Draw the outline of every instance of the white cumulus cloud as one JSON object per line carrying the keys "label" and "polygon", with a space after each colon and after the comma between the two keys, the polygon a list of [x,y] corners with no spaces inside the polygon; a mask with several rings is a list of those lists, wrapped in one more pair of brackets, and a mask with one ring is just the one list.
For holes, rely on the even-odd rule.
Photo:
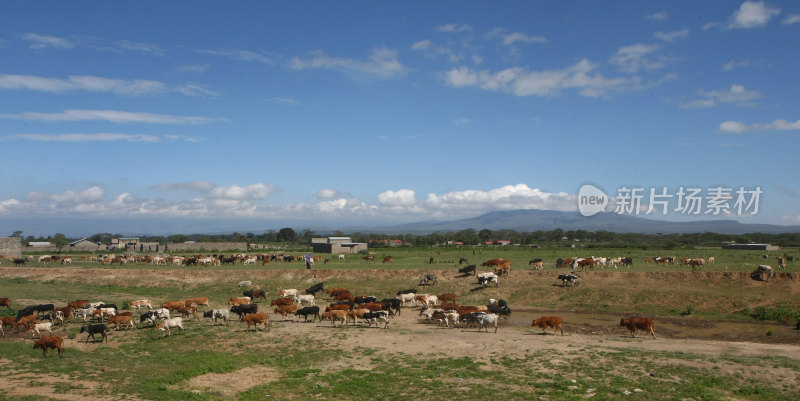
{"label": "white cumulus cloud", "polygon": [[768,6],[762,1],[757,2],[751,1],[745,1],[740,7],[731,17],[728,27],[731,29],[747,29],[765,26],[768,24],[771,18],[780,14],[781,10],[778,8]]}

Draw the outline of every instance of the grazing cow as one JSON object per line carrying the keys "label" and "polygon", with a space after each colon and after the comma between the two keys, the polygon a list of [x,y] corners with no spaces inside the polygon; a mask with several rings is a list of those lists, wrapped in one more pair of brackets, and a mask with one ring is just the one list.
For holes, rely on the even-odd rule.
{"label": "grazing cow", "polygon": [[785,258],[781,257],[778,257],[778,267],[784,269],[785,269],[787,265],[786,262]]}
{"label": "grazing cow", "polygon": [[319,283],[310,287],[304,291],[306,295],[307,294],[310,295],[314,295],[318,292],[320,292],[324,290],[324,283]]}
{"label": "grazing cow", "polygon": [[485,272],[487,273],[482,273],[477,276],[478,282],[478,284],[482,285],[485,287],[491,282],[495,283],[496,287],[499,286],[498,279],[498,275],[494,273],[490,272]]}
{"label": "grazing cow", "polygon": [[320,318],[320,308],[317,306],[307,306],[309,307],[304,307],[296,311],[295,314],[298,317],[302,315],[304,318],[304,322],[306,322],[309,315],[313,316],[312,322],[314,322]]}
{"label": "grazing cow", "polygon": [[257,331],[258,324],[262,324],[269,332],[269,318],[267,313],[255,313],[244,316],[243,315],[240,319],[241,322],[247,323],[247,327],[245,331],[248,331],[251,325],[254,327],[254,331]]}
{"label": "grazing cow", "polygon": [[375,260],[375,256],[371,255],[368,255],[362,258],[366,261],[373,261]]}
{"label": "grazing cow", "polygon": [[294,300],[298,305],[302,305],[303,303],[307,303],[312,306],[316,305],[315,304],[315,296],[313,295],[297,295],[294,299]]}
{"label": "grazing cow", "polygon": [[469,263],[468,257],[460,257],[459,260],[459,265],[463,264],[464,263]]}
{"label": "grazing cow", "polygon": [[491,259],[486,261],[482,263],[482,266],[487,267],[494,267],[498,266],[506,260],[501,258],[499,259]]}
{"label": "grazing cow", "polygon": [[109,317],[108,322],[109,326],[114,324],[118,331],[124,326],[125,327],[129,326],[133,329],[135,327],[131,316],[118,315]]}
{"label": "grazing cow", "polygon": [[352,309],[352,305],[348,304],[333,304],[326,307],[325,312],[333,311],[336,310],[340,310],[347,311],[351,309]]}
{"label": "grazing cow", "polygon": [[343,254],[339,254],[338,256],[338,260],[345,260],[345,255]]}
{"label": "grazing cow", "polygon": [[705,262],[706,262],[704,258],[694,258],[689,260],[689,262],[688,262],[692,269],[692,271],[700,270],[705,264]]}
{"label": "grazing cow", "polygon": [[464,277],[471,275],[476,274],[476,265],[472,264],[474,265],[469,265],[465,267],[459,269],[458,272],[460,274]]}
{"label": "grazing cow", "polygon": [[715,256],[714,258],[713,256],[708,258],[708,264],[714,264],[715,262]]}
{"label": "grazing cow", "polygon": [[172,318],[166,319],[156,324],[155,329],[164,332],[165,337],[171,335],[170,329],[175,327],[179,328],[184,332],[184,328],[182,324],[182,317],[174,317]]}
{"label": "grazing cow", "polygon": [[756,270],[751,273],[751,278],[761,281],[766,281],[770,278],[774,278],[774,271],[772,267],[767,265],[759,265]]}
{"label": "grazing cow", "polygon": [[620,326],[626,327],[631,333],[634,338],[636,330],[642,330],[646,332],[651,334],[654,339],[655,337],[654,328],[653,330],[654,323],[653,319],[649,318],[622,318],[620,322]]}
{"label": "grazing cow", "polygon": [[389,319],[389,313],[381,310],[382,311],[374,311],[368,312],[363,314],[362,318],[367,322],[367,327],[370,327],[373,323],[378,328],[379,321],[385,322],[384,329],[388,329]]}
{"label": "grazing cow", "polygon": [[8,298],[0,298],[0,306],[5,306],[8,310],[10,307],[10,299]]}
{"label": "grazing cow", "polygon": [[[15,329],[17,324],[13,316],[2,316],[4,317],[0,317],[0,331],[1,333],[4,326],[13,329],[11,330]],[[4,332],[2,334],[4,337]]]}
{"label": "grazing cow", "polygon": [[271,301],[271,306],[285,306],[293,304],[294,300],[294,298],[279,298]]}
{"label": "grazing cow", "polygon": [[13,261],[15,267],[22,266],[24,266],[26,262],[26,259],[22,258],[14,258]]}
{"label": "grazing cow", "polygon": [[784,254],[784,257],[789,264],[792,264],[793,262],[793,256]]}
{"label": "grazing cow", "polygon": [[558,280],[562,280],[562,287],[566,287],[567,283],[571,283],[575,286],[579,286],[579,276],[571,274],[563,274],[558,276]]}
{"label": "grazing cow", "polygon": [[384,310],[388,310],[393,314],[400,314],[400,310],[403,302],[399,299],[395,299],[385,298],[380,302]]}
{"label": "grazing cow", "polygon": [[189,306],[178,308],[178,311],[181,315],[181,317],[187,317],[191,315],[195,320],[199,320],[199,318],[197,314],[197,309],[196,305],[192,304]]}
{"label": "grazing cow", "polygon": [[339,326],[342,327],[345,323],[346,325],[347,311],[341,310],[332,310],[322,313],[320,321],[325,320],[330,320],[333,327],[335,327],[335,322],[340,320],[343,324]]}
{"label": "grazing cow", "polygon": [[246,305],[235,305],[230,308],[230,312],[235,313],[241,317],[248,314],[252,314],[257,313],[258,305],[256,304],[248,304]]}
{"label": "grazing cow", "polygon": [[252,300],[248,297],[237,297],[233,298],[229,298],[229,306],[242,305],[246,305],[251,303],[250,300]]}
{"label": "grazing cow", "polygon": [[252,281],[248,280],[244,281],[240,281],[239,284],[240,287],[245,287],[250,286],[252,285]]}
{"label": "grazing cow", "polygon": [[535,327],[537,326],[541,328],[543,333],[545,333],[545,329],[549,327],[553,327],[554,329],[553,334],[555,334],[557,330],[561,331],[563,337],[564,333],[562,325],[563,323],[563,318],[559,317],[552,316],[548,317],[543,317],[534,320],[531,327]]}
{"label": "grazing cow", "polygon": [[31,325],[28,326],[28,331],[33,331],[36,337],[40,337],[40,331],[47,331],[51,336],[52,334],[52,323],[50,322],[45,322],[41,323],[35,323]]}
{"label": "grazing cow", "polygon": [[[143,322],[149,322],[155,325],[157,319],[161,318],[165,318],[165,319],[170,317],[169,310],[165,309],[149,311],[140,315],[140,320],[139,327],[141,327]],[[164,311],[166,315],[162,313]]]}
{"label": "grazing cow", "polygon": [[438,279],[436,275],[431,273],[428,273],[421,279],[418,285],[420,286],[427,285],[438,285]]}
{"label": "grazing cow", "polygon": [[33,345],[33,349],[42,348],[45,359],[47,356],[48,348],[53,348],[58,350],[58,355],[63,358],[63,341],[62,337],[56,336],[46,336],[34,341]]}
{"label": "grazing cow", "polygon": [[285,319],[287,314],[295,314],[298,310],[298,305],[295,304],[284,306],[279,306],[273,309],[275,314],[280,314],[285,321]]}
{"label": "grazing cow", "polygon": [[89,343],[89,338],[90,336],[94,342],[95,339],[94,334],[102,334],[101,343],[102,343],[104,339],[108,343],[107,330],[107,325],[100,323],[102,324],[95,324],[86,326],[82,326],[79,333],[86,333],[88,334],[87,338],[85,342]]}
{"label": "grazing cow", "polygon": [[243,292],[243,296],[248,297],[253,300],[257,299],[255,298],[260,298],[266,301],[266,293],[264,290],[260,289],[252,289]]}
{"label": "grazing cow", "polygon": [[205,311],[203,314],[203,318],[212,318],[212,326],[216,324],[218,319],[222,319],[224,325],[230,318],[230,311],[226,309],[215,309],[217,310]]}
{"label": "grazing cow", "polygon": [[592,270],[593,270],[596,263],[594,259],[592,258],[588,258],[580,260],[579,260],[574,263],[573,268],[581,268],[582,271],[585,271],[587,266],[588,267]]}
{"label": "grazing cow", "polygon": [[496,268],[495,273],[500,276],[505,275],[507,276],[510,275],[511,267],[510,261],[506,260],[505,260],[499,264]]}
{"label": "grazing cow", "polygon": [[390,256],[388,256],[383,259],[382,263],[391,263],[393,262],[393,258]]}
{"label": "grazing cow", "polygon": [[543,267],[543,260],[541,259],[534,259],[530,261],[529,262],[529,266],[532,266],[533,270],[541,270]]}
{"label": "grazing cow", "polygon": [[479,332],[485,327],[488,334],[488,327],[493,324],[495,328],[495,334],[498,329],[498,324],[499,316],[493,313],[484,314],[479,317]]}
{"label": "grazing cow", "polygon": [[294,297],[298,295],[298,290],[296,289],[281,289],[283,290],[279,290],[278,295],[281,297]]}
{"label": "grazing cow", "polygon": [[147,299],[139,299],[141,300],[137,300],[129,301],[128,306],[133,309],[139,310],[144,307],[148,307],[148,310],[152,310],[152,305],[151,300]]}

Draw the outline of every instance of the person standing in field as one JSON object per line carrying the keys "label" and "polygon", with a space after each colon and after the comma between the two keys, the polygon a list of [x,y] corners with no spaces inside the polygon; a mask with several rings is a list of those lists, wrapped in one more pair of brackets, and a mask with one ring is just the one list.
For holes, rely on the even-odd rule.
{"label": "person standing in field", "polygon": [[305,260],[307,268],[307,269],[311,269],[311,257],[309,253],[308,252],[305,256]]}

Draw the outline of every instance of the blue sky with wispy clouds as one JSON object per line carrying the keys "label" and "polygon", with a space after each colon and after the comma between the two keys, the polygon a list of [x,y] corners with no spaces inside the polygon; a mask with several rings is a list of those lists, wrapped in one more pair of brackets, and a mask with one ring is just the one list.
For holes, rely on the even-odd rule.
{"label": "blue sky with wispy clouds", "polygon": [[96,219],[100,232],[105,218],[192,218],[293,219],[306,222],[378,224],[474,216],[492,210],[521,209],[577,210],[576,194],[581,185],[592,182],[613,196],[620,187],[742,187],[763,189],[759,213],[741,221],[786,224],[800,224],[799,182],[794,160],[800,141],[800,81],[800,4],[794,1],[734,2],[707,1],[641,2],[233,2],[2,2],[0,8],[0,217]]}

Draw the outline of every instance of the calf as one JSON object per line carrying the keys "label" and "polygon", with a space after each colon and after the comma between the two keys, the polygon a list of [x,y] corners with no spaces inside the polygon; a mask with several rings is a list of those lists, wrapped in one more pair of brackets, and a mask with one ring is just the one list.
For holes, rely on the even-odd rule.
{"label": "calf", "polygon": [[620,326],[626,327],[631,333],[634,338],[636,330],[643,330],[647,333],[651,334],[654,339],[655,337],[654,328],[654,323],[653,319],[649,318],[622,318],[620,322]]}
{"label": "calf", "polygon": [[271,301],[271,306],[285,306],[292,305],[294,301],[294,298],[279,298]]}
{"label": "calf", "polygon": [[577,275],[569,274],[563,274],[558,276],[558,280],[562,280],[562,287],[567,285],[567,283],[571,283],[575,286],[579,286],[579,278]]}
{"label": "calf", "polygon": [[87,318],[92,316],[94,311],[92,309],[86,308],[79,308],[81,309],[76,309],[74,315],[76,318],[80,318],[85,322]]}
{"label": "calf", "polygon": [[306,322],[309,315],[313,316],[312,322],[313,322],[320,318],[320,308],[317,306],[308,306],[298,310],[294,313],[297,317],[304,316],[304,322]]}
{"label": "calf", "polygon": [[250,304],[251,298],[247,297],[237,297],[233,298],[230,298],[229,302],[229,306],[244,305]]}
{"label": "calf", "polygon": [[8,310],[10,307],[10,299],[8,298],[0,298],[0,306],[5,306]]}
{"label": "calf", "polygon": [[559,317],[552,316],[550,317],[543,317],[534,320],[531,327],[535,327],[537,326],[542,329],[542,333],[545,333],[545,329],[549,327],[554,327],[553,335],[558,330],[560,330],[563,337],[564,333],[562,325],[563,323],[563,318]]}
{"label": "calf", "polygon": [[296,289],[281,289],[283,290],[279,290],[278,295],[281,297],[294,297],[298,295],[298,290]]}
{"label": "calf", "polygon": [[319,283],[312,286],[305,290],[305,293],[309,295],[314,295],[318,292],[320,292],[324,290],[324,283]]}
{"label": "calf", "polygon": [[203,318],[212,318],[212,325],[216,324],[218,318],[223,320],[223,324],[230,320],[230,311],[226,309],[216,309],[218,310],[205,311],[203,314]]}
{"label": "calf", "polygon": [[498,324],[499,316],[493,313],[484,314],[479,317],[479,331],[485,327],[488,334],[488,329],[489,325],[493,324],[495,328],[495,334],[498,329]]}
{"label": "calf", "polygon": [[[139,327],[141,327],[144,322],[149,322],[155,325],[157,319],[162,318],[169,318],[170,315],[164,316],[157,310],[155,311],[149,311],[145,313],[141,314],[140,319]],[[169,312],[167,309],[162,309],[165,311]]]}
{"label": "calf", "polygon": [[95,339],[94,334],[102,334],[101,343],[102,343],[104,339],[108,343],[107,330],[107,325],[100,323],[102,324],[97,324],[85,326],[81,326],[80,333],[88,333],[86,341],[88,344],[89,340],[90,336],[94,342]]}
{"label": "calf", "polygon": [[398,294],[396,298],[401,301],[403,307],[404,306],[406,302],[414,302],[416,295],[415,293],[404,293],[402,294]]}
{"label": "calf", "polygon": [[315,304],[315,296],[313,295],[299,295],[294,298],[294,300],[299,306],[303,303],[307,303],[312,306],[316,305]]}
{"label": "calf", "polygon": [[163,331],[166,337],[171,335],[170,329],[175,327],[180,328],[183,332],[184,328],[182,322],[182,317],[173,317],[175,318],[170,318],[157,323],[155,329]]}
{"label": "calf", "polygon": [[235,313],[241,318],[244,315],[257,313],[258,308],[258,304],[249,304],[245,305],[235,305],[230,308],[230,312]]}
{"label": "calf", "polygon": [[267,331],[269,331],[269,318],[267,313],[256,313],[240,317],[242,318],[239,320],[248,324],[246,331],[248,331],[251,325],[254,326],[254,330],[257,331],[258,324],[263,324]]}
{"label": "calf", "polygon": [[46,336],[34,341],[33,345],[33,349],[42,348],[45,359],[47,356],[48,348],[53,348],[58,350],[59,357],[63,357],[63,339],[58,336]]}
{"label": "calf", "polygon": [[385,323],[384,330],[388,328],[389,321],[388,316],[388,312],[384,311],[376,311],[374,312],[368,312],[363,314],[363,319],[365,319],[368,324],[367,326],[370,327],[374,323],[377,329],[380,320]]}
{"label": "calf", "polygon": [[42,323],[36,323],[28,326],[28,331],[33,331],[36,337],[40,337],[40,331],[47,331],[51,336],[52,334],[52,323],[50,322],[44,322]]}
{"label": "calf", "polygon": [[129,301],[128,306],[133,309],[139,310],[144,307],[148,307],[148,310],[152,310],[152,305],[150,300],[148,299],[139,299],[141,300],[137,300]]}
{"label": "calf", "polygon": [[199,318],[197,314],[197,307],[193,304],[190,306],[178,308],[178,312],[180,313],[182,317],[187,317],[191,315],[195,320],[199,320]]}

